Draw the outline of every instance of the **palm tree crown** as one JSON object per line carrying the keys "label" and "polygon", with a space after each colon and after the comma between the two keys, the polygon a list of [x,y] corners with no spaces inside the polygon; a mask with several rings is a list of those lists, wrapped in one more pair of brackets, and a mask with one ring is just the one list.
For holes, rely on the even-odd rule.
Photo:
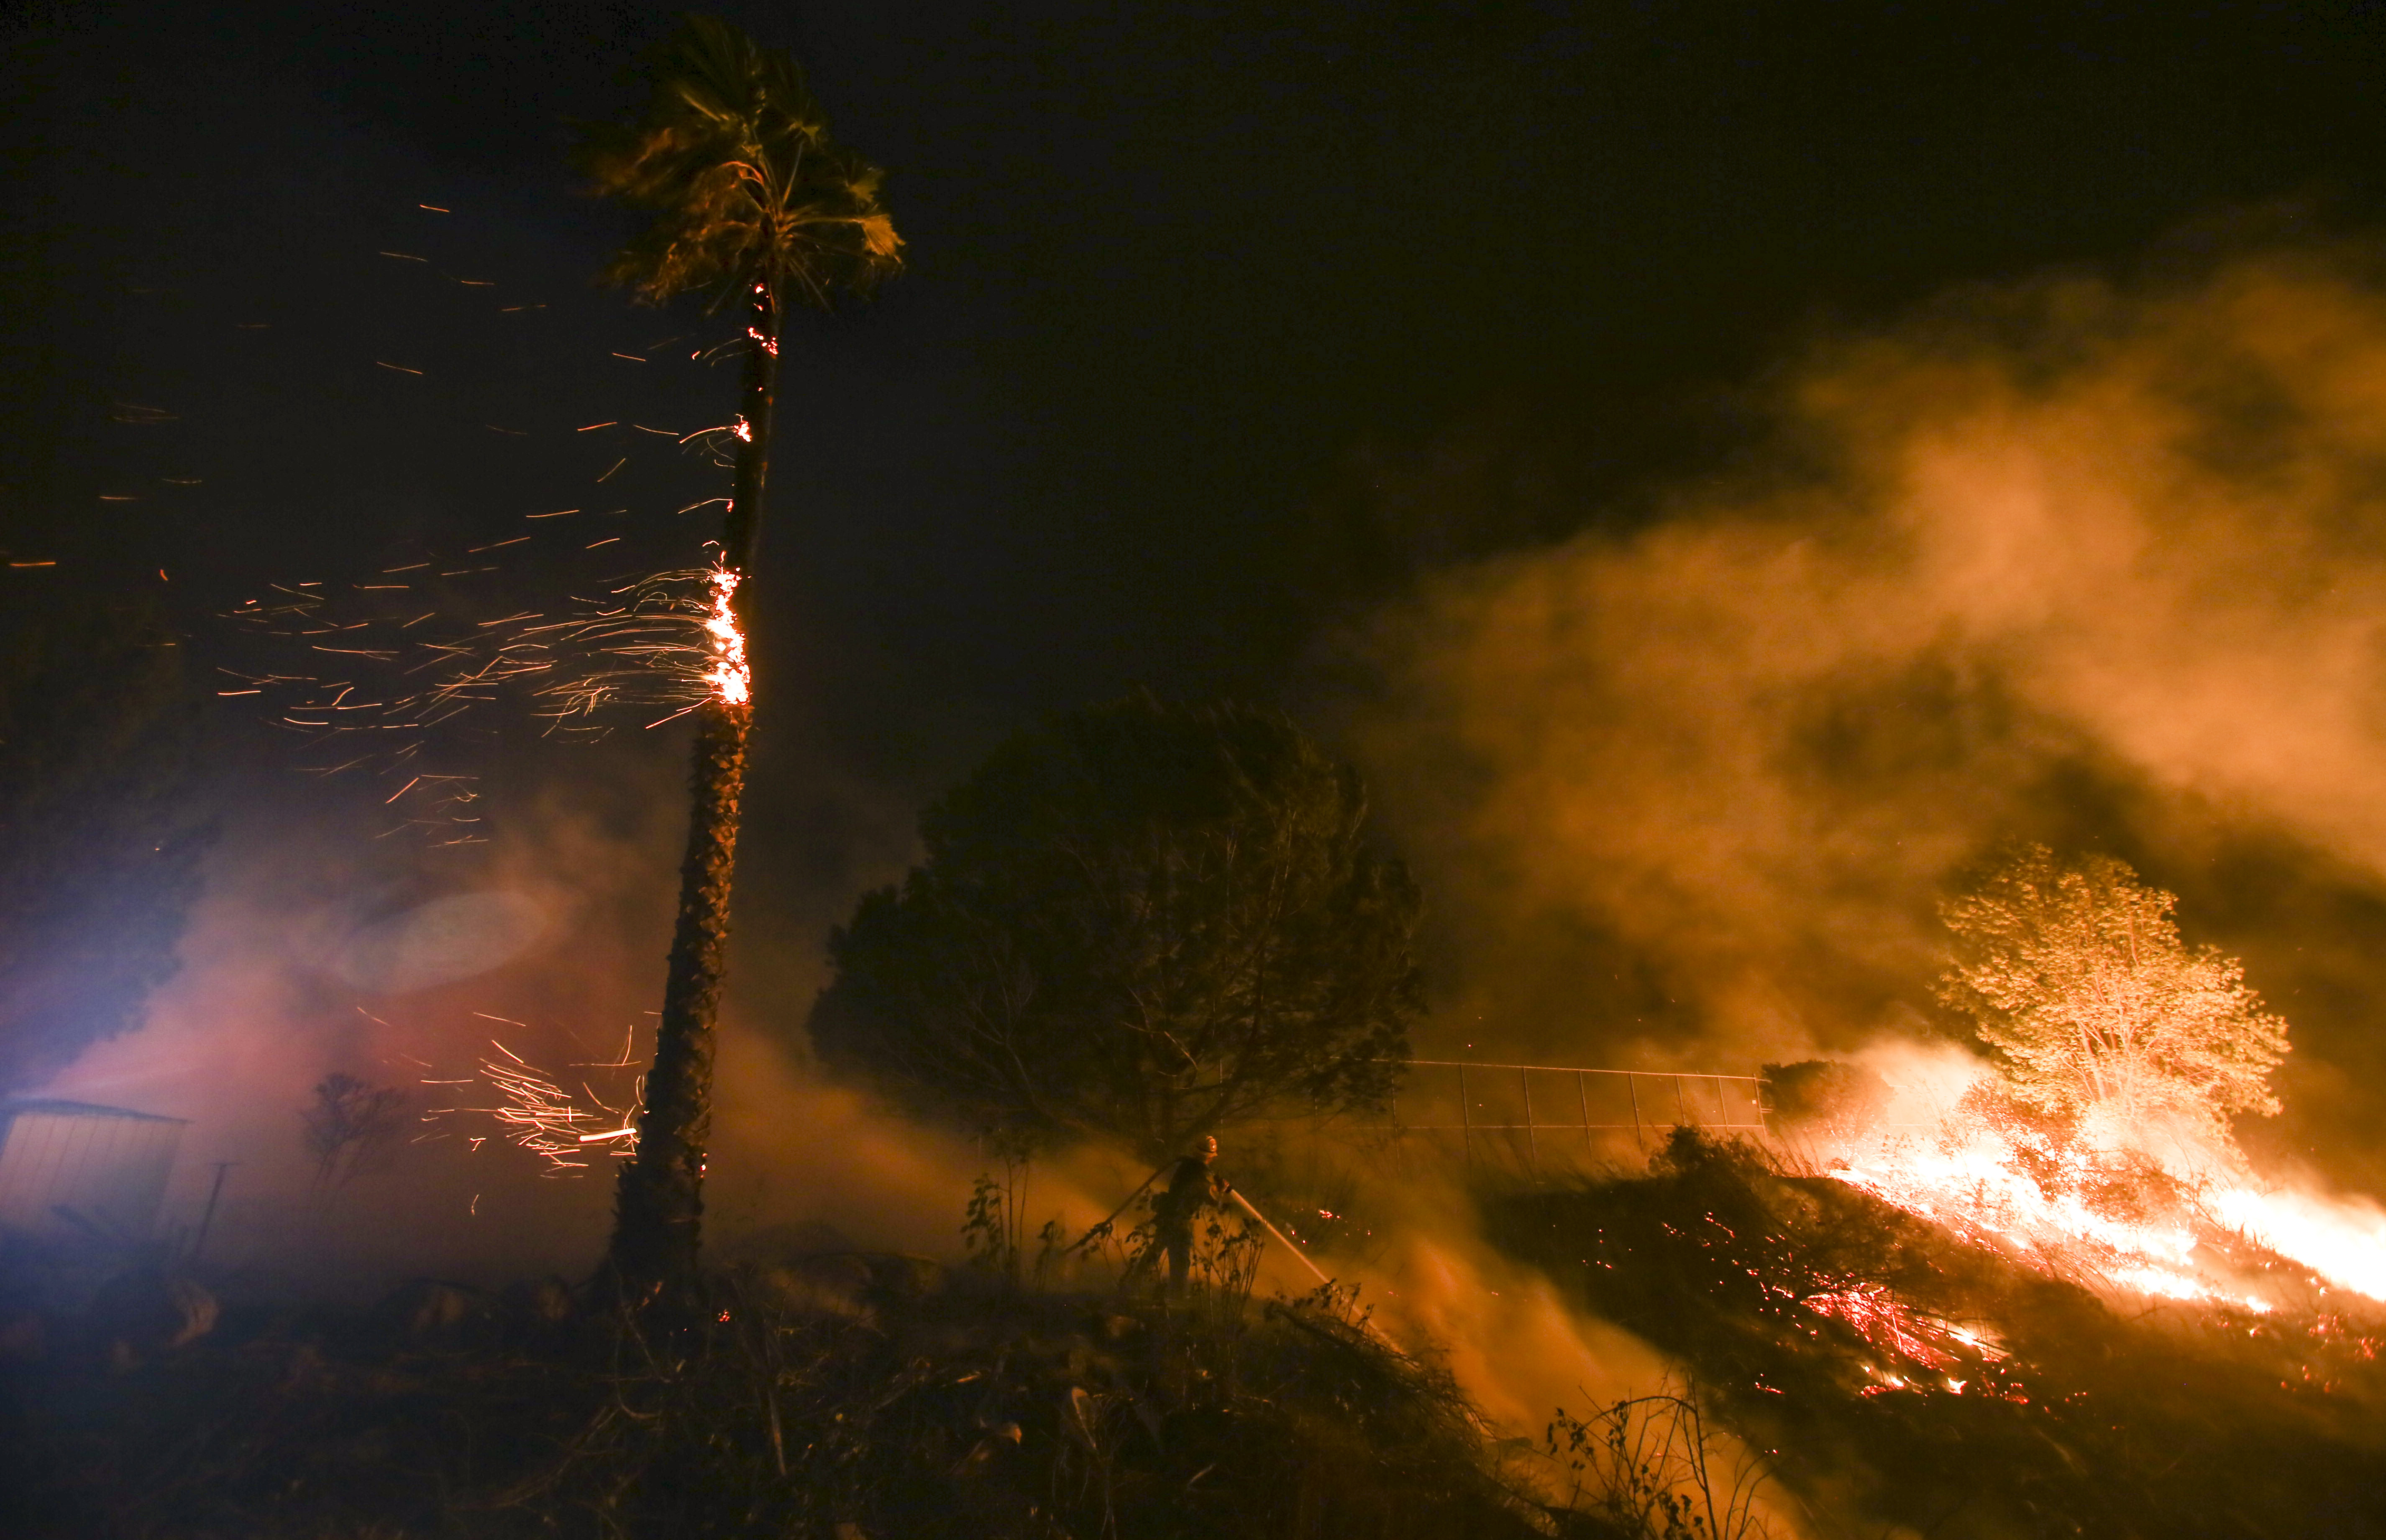
{"label": "palm tree crown", "polygon": [[879,201],[881,169],[836,145],[795,60],[784,51],[760,47],[741,31],[715,19],[691,16],[651,59],[652,95],[645,114],[633,122],[588,128],[579,155],[596,192],[656,212],[653,221],[622,251],[605,274],[659,303],[684,292],[710,290],[723,300],[757,282],[779,294],[792,288],[823,307],[836,289],[863,292],[899,267],[902,242]]}

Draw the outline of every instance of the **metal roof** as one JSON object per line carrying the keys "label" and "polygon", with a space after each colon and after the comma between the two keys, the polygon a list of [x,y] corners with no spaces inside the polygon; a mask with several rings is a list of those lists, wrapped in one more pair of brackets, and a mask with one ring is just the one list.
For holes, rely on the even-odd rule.
{"label": "metal roof", "polygon": [[130,1109],[61,1099],[27,1099],[23,1100],[0,1101],[0,1120],[10,1119],[21,1113],[42,1113],[63,1116],[120,1119],[182,1124],[187,1124],[188,1121]]}

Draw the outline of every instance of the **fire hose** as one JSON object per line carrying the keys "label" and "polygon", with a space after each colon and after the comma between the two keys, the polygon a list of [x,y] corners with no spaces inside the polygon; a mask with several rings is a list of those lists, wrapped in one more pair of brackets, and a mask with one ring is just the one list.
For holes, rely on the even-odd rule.
{"label": "fire hose", "polygon": [[[1238,1190],[1229,1185],[1226,1192],[1244,1210],[1293,1256],[1330,1292],[1334,1281],[1269,1221]],[[1360,1318],[1359,1323],[1383,1346],[1396,1354],[1401,1354],[1402,1350],[1374,1321],[1370,1314]]]}
{"label": "fire hose", "polygon": [[1230,1185],[1227,1190],[1228,1196],[1272,1235],[1324,1284],[1330,1285],[1334,1281],[1275,1226],[1239,1191]]}

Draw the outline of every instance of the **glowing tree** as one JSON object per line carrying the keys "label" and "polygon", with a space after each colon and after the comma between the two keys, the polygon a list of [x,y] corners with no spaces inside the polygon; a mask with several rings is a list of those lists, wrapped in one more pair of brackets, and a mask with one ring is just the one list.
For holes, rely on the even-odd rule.
{"label": "glowing tree", "polygon": [[693,1278],[697,1260],[720,990],[723,975],[735,851],[751,710],[740,620],[752,603],[748,575],[765,495],[785,307],[797,299],[825,307],[838,291],[863,292],[899,265],[900,240],[878,200],[879,169],[836,146],[795,61],[713,19],[693,17],[650,58],[651,99],[636,120],[591,130],[580,154],[596,190],[654,215],[607,273],[657,304],[691,290],[744,310],[747,332],[732,494],[717,570],[714,694],[699,714],[693,774],[694,804],[664,1003],[635,1158],[622,1167],[610,1261],[627,1287],[642,1297]]}
{"label": "glowing tree", "polygon": [[1975,892],[1943,905],[1942,914],[1957,943],[1952,965],[1940,983],[1941,1001],[1971,1019],[1979,1038],[2000,1056],[2016,1096],[2045,1111],[2074,1117],[2099,1111],[2128,1120],[2164,1115],[2181,1116],[2223,1137],[2228,1113],[2278,1111],[2267,1077],[2288,1053],[2287,1028],[2243,982],[2242,965],[2212,946],[2186,946],[2171,918],[2175,896],[2144,884],[2125,862],[2099,855],[2067,866],[2035,845],[2017,851]]}

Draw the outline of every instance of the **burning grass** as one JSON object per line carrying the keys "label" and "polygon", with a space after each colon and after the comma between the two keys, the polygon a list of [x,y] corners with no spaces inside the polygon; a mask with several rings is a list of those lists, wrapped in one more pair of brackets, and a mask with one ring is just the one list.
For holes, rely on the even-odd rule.
{"label": "burning grass", "polygon": [[1646,1177],[1616,1177],[1486,1198],[1487,1225],[1503,1249],[1545,1270],[1583,1304],[1633,1329],[1690,1367],[1702,1400],[1754,1447],[1779,1450],[1776,1474],[1816,1513],[1844,1515],[1852,1534],[1890,1523],[1940,1536],[2386,1534],[2375,1496],[2386,1473],[2386,1373],[2375,1358],[2386,1323],[2343,1313],[2154,1302],[2132,1311],[2046,1270],[2041,1258],[1959,1233],[1838,1179],[1789,1172],[1769,1156],[1682,1133]]}

